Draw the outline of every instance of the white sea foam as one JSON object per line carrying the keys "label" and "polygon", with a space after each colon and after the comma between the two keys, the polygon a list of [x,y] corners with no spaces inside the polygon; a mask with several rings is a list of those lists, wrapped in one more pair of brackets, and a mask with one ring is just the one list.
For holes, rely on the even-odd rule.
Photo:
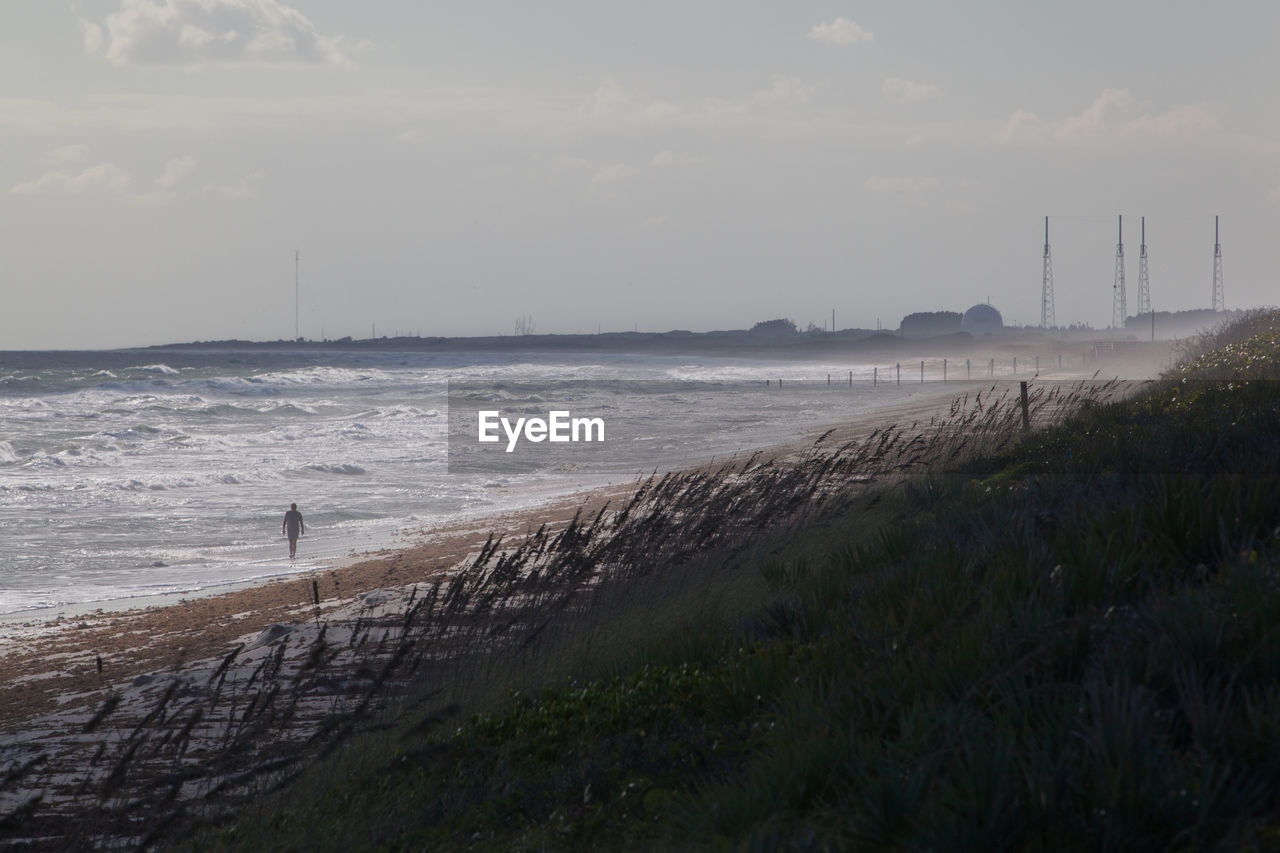
{"label": "white sea foam", "polygon": [[[763,394],[764,378],[819,382],[849,369],[821,364],[763,363],[726,359],[537,356],[502,354],[323,354],[324,364],[306,364],[289,354],[243,352],[164,356],[104,353],[68,367],[63,356],[49,354],[47,368],[0,366],[0,598],[0,613],[64,603],[99,601],[167,591],[191,591],[328,564],[352,552],[398,543],[401,531],[523,506],[605,481],[626,482],[639,473],[792,438],[799,430],[840,419],[865,405],[866,391]],[[446,473],[448,381],[491,383],[486,392],[497,408],[541,414],[553,399],[637,420],[639,439],[618,448],[612,471],[583,476],[572,462],[532,474],[497,470],[471,475]],[[280,530],[284,508],[296,500],[307,521],[298,563],[290,564]],[[631,383],[636,379],[667,382],[651,392]],[[523,382],[551,383],[542,393],[514,387]],[[671,380],[721,384],[672,388]],[[588,390],[572,381],[594,379]]]}

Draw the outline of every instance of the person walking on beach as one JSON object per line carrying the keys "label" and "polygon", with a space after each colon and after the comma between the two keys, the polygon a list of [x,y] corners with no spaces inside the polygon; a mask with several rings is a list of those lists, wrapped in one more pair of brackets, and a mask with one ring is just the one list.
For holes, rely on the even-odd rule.
{"label": "person walking on beach", "polygon": [[302,514],[297,509],[297,503],[292,503],[289,510],[285,514],[282,525],[282,533],[287,536],[289,543],[289,554],[291,560],[296,557],[297,540],[305,531]]}

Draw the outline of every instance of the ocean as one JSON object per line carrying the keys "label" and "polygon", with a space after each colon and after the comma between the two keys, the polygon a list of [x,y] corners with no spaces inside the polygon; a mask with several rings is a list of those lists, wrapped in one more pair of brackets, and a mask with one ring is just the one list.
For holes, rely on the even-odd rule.
{"label": "ocean", "polygon": [[[220,587],[341,564],[354,554],[411,543],[424,529],[544,502],[557,496],[791,440],[916,392],[910,385],[872,387],[870,365],[744,359],[530,353],[469,353],[161,349],[125,351],[0,353],[0,614],[53,612],[68,605],[121,604],[158,595],[208,592]],[[511,467],[449,466],[449,384],[499,388],[582,381],[575,405],[631,425],[608,449],[606,465]],[[280,531],[283,513],[296,501],[308,527],[294,562]],[[662,383],[662,393],[630,394],[635,381]],[[525,391],[521,405],[540,402]]]}

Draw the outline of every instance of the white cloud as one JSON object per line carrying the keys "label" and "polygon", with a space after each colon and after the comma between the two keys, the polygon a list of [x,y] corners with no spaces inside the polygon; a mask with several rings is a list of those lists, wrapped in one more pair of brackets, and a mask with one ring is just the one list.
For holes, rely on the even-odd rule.
{"label": "white cloud", "polygon": [[872,41],[875,34],[865,30],[855,22],[847,18],[841,17],[833,21],[816,25],[805,37],[822,43],[843,46]]}
{"label": "white cloud", "polygon": [[657,153],[652,159],[651,164],[657,167],[667,167],[674,166],[693,165],[702,162],[701,158],[685,153],[677,152],[669,150],[664,150]]}
{"label": "white cloud", "polygon": [[310,21],[295,9],[276,0],[121,0],[120,8],[106,17],[104,28],[90,22],[82,22],[85,48],[95,54],[105,46],[105,57],[115,66],[222,66],[295,67],[351,64],[339,48],[339,39],[319,35]]}
{"label": "white cloud", "polygon": [[618,114],[631,108],[631,100],[621,85],[614,78],[609,77],[599,86],[589,99],[588,104],[588,112],[594,117],[605,117]]}
{"label": "white cloud", "polygon": [[777,104],[807,104],[812,100],[814,88],[805,86],[797,77],[784,77],[775,79],[770,87],[756,92],[752,95],[752,101]]}
{"label": "white cloud", "polygon": [[[233,184],[208,184],[203,188],[204,194],[230,200],[242,200],[257,197],[257,187],[247,178],[242,178]],[[261,178],[263,173],[259,171],[252,174],[250,178]]]}
{"label": "white cloud", "polygon": [[85,52],[91,54],[96,54],[102,49],[104,40],[102,28],[95,23],[80,18],[79,23],[82,32],[83,44]]}
{"label": "white cloud", "polygon": [[47,164],[55,166],[65,165],[82,161],[87,153],[87,146],[80,144],[70,144],[54,149],[44,156],[44,160]]}
{"label": "white cloud", "polygon": [[1032,111],[1016,110],[997,131],[996,138],[1001,143],[1063,147],[1114,147],[1132,144],[1195,144],[1220,147],[1228,140],[1214,111],[1205,104],[1178,105],[1158,114],[1138,113],[1134,97],[1126,90],[1106,89],[1080,113],[1056,120],[1044,119]]}
{"label": "white cloud", "polygon": [[876,175],[869,177],[864,184],[864,189],[869,192],[882,193],[916,194],[936,189],[940,186],[939,181],[932,177],[885,177]]}
{"label": "white cloud", "polygon": [[132,181],[132,176],[117,165],[110,163],[104,163],[99,165],[87,168],[78,173],[59,170],[52,170],[33,181],[17,185],[11,189],[12,193],[22,195],[40,195],[63,194],[78,195],[90,193],[97,193],[123,195],[128,191]]}
{"label": "white cloud", "polygon": [[632,166],[622,163],[601,165],[590,180],[594,183],[611,183],[621,181],[631,176],[635,170]]}
{"label": "white cloud", "polygon": [[630,95],[614,78],[610,77],[605,80],[587,100],[586,111],[591,118],[597,120],[619,119],[635,122],[656,122],[673,117],[679,112],[674,105],[661,100],[648,100]]}
{"label": "white cloud", "polygon": [[164,173],[156,180],[156,184],[164,189],[171,189],[195,168],[196,158],[188,155],[183,157],[170,159],[166,165]]}
{"label": "white cloud", "polygon": [[904,104],[913,103],[935,99],[942,96],[943,92],[940,88],[932,84],[914,82],[906,79],[893,77],[885,80],[882,87],[883,94],[887,101],[897,104]]}
{"label": "white cloud", "polygon": [[581,158],[562,155],[557,158],[557,164],[562,168],[579,171],[593,169],[593,164],[588,159]]}

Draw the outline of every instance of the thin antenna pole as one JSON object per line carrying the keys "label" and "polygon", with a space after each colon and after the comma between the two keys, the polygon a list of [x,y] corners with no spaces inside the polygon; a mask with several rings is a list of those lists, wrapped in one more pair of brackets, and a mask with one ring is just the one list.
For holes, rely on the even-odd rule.
{"label": "thin antenna pole", "polygon": [[299,321],[299,262],[300,256],[299,251],[295,248],[295,341],[300,338]]}
{"label": "thin antenna pole", "polygon": [[1118,237],[1116,258],[1115,281],[1113,288],[1113,318],[1112,325],[1113,329],[1123,330],[1127,313],[1125,289],[1125,278],[1122,227],[1122,215],[1118,215]]}
{"label": "thin antenna pole", "polygon": [[1139,263],[1138,302],[1136,317],[1152,311],[1150,296],[1148,260],[1148,253],[1145,241],[1145,215],[1142,219],[1142,238]]}
{"label": "thin antenna pole", "polygon": [[1225,302],[1223,290],[1222,260],[1219,236],[1219,217],[1215,214],[1215,234],[1213,280],[1213,298],[1212,307],[1214,311],[1220,312],[1225,310]]}
{"label": "thin antenna pole", "polygon": [[1056,326],[1055,317],[1052,266],[1049,238],[1049,231],[1048,216],[1045,216],[1045,238],[1043,260],[1042,293],[1042,306],[1041,327],[1047,329]]}

